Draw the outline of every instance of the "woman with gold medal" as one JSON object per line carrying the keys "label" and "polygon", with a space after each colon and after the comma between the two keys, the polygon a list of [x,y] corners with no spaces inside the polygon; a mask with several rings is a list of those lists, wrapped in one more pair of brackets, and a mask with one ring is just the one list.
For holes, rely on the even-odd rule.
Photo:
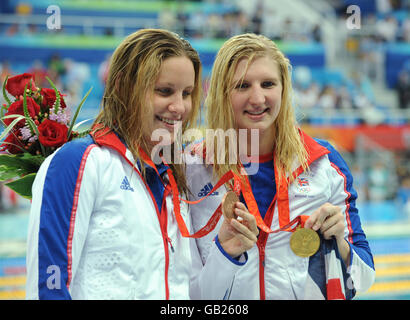
{"label": "woman with gold medal", "polygon": [[[198,228],[220,209],[227,219],[236,218],[235,210],[245,207],[255,216],[260,231],[256,245],[248,253],[249,259],[247,265],[236,274],[230,290],[225,298],[238,299],[351,299],[356,292],[364,292],[373,284],[375,274],[372,254],[362,228],[355,202],[357,194],[352,185],[353,178],[345,162],[335,148],[326,141],[312,138],[297,127],[291,99],[291,66],[289,61],[271,40],[261,35],[245,34],[231,37],[220,49],[215,60],[205,105],[207,109],[207,129],[219,130],[225,134],[234,128],[238,144],[236,161],[232,161],[232,149],[227,145],[233,141],[226,138],[224,143],[209,143],[215,136],[210,135],[185,154],[188,158],[187,175],[194,202],[206,196],[204,200],[191,208],[194,229]],[[204,264],[207,260],[209,249],[216,235],[215,231],[197,240],[201,257]],[[227,161],[220,161],[218,157],[222,153]]]}

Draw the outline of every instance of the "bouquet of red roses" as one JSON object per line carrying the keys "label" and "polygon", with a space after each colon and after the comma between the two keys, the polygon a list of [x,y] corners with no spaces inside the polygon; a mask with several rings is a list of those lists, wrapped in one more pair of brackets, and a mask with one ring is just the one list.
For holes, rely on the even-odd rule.
{"label": "bouquet of red roses", "polygon": [[[6,102],[1,108],[1,122],[5,127],[0,136],[1,143],[0,148],[0,181],[8,181],[6,185],[25,198],[31,199],[31,187],[38,169],[47,156],[53,153],[56,149],[74,138],[87,134],[88,130],[81,133],[73,130],[76,119],[83,104],[90,93],[90,89],[80,103],[71,122],[70,119],[69,110],[66,106],[63,96],[48,77],[47,79],[52,88],[37,88],[32,74],[25,73],[10,78],[6,78],[3,87],[3,96]],[[11,101],[6,91],[14,98]]]}

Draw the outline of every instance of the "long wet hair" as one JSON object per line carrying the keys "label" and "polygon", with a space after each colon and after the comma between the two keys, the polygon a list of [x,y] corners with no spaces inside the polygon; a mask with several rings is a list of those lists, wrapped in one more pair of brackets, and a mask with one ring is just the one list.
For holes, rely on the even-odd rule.
{"label": "long wet hair", "polygon": [[[205,105],[207,109],[207,127],[214,130],[219,129],[227,130],[233,128],[237,129],[231,101],[231,93],[235,86],[233,78],[238,64],[242,59],[248,59],[247,67],[254,60],[261,57],[268,57],[273,59],[278,67],[282,88],[282,100],[279,113],[271,129],[274,133],[274,153],[279,176],[275,178],[279,180],[285,175],[292,177],[291,174],[294,169],[296,159],[305,170],[307,166],[307,153],[297,127],[291,96],[292,92],[291,77],[291,66],[289,61],[272,40],[264,36],[249,33],[235,36],[226,41],[220,49],[215,60],[210,81],[208,94],[205,101]],[[214,175],[219,179],[223,174],[230,170],[240,174],[240,163],[232,164],[227,163],[214,163]],[[225,159],[228,159],[228,142],[225,142]],[[218,154],[216,143],[214,149],[214,155]]]}
{"label": "long wet hair", "polygon": [[[161,66],[164,60],[171,57],[186,57],[192,61],[195,73],[195,84],[191,95],[192,103],[192,109],[190,115],[182,124],[182,132],[196,124],[196,119],[199,112],[201,95],[201,76],[202,68],[198,53],[190,44],[175,33],[166,30],[156,29],[142,29],[127,36],[116,49],[111,58],[109,70],[102,102],[102,107],[94,123],[106,127],[119,134],[125,141],[135,160],[141,163],[143,173],[145,176],[145,167],[139,153],[139,146],[148,154],[150,147],[150,142],[144,134],[153,130],[149,126],[153,121],[143,121],[153,116],[153,108],[150,101],[154,91],[154,86],[159,74]],[[188,191],[183,164],[170,164],[180,191],[185,193]]]}

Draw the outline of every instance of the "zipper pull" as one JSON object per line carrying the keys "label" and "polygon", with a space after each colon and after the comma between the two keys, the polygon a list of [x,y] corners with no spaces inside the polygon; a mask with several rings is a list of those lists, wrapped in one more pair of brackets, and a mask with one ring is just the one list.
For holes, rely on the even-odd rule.
{"label": "zipper pull", "polygon": [[263,267],[265,267],[265,248],[262,244],[258,244],[257,242],[257,244],[259,251],[259,259],[262,264]]}
{"label": "zipper pull", "polygon": [[170,246],[172,253],[176,252],[174,250],[174,246],[173,248],[172,242],[170,238],[171,237],[167,237],[167,240]]}

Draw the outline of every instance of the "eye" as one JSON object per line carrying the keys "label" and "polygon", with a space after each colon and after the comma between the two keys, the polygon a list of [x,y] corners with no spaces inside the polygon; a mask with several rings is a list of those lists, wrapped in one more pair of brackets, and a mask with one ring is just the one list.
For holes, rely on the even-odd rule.
{"label": "eye", "polygon": [[235,85],[235,89],[239,89],[237,90],[249,88],[249,84],[246,82],[238,82],[236,86]]}
{"label": "eye", "polygon": [[171,88],[167,87],[159,87],[161,88],[156,88],[153,90],[157,93],[158,93],[163,96],[168,96],[172,94],[173,92],[173,90]]}
{"label": "eye", "polygon": [[270,88],[276,85],[276,83],[272,81],[264,81],[263,83],[262,81],[261,87],[264,88]]}
{"label": "eye", "polygon": [[192,91],[190,90],[184,90],[182,94],[183,98],[185,98],[191,95],[192,93]]}

